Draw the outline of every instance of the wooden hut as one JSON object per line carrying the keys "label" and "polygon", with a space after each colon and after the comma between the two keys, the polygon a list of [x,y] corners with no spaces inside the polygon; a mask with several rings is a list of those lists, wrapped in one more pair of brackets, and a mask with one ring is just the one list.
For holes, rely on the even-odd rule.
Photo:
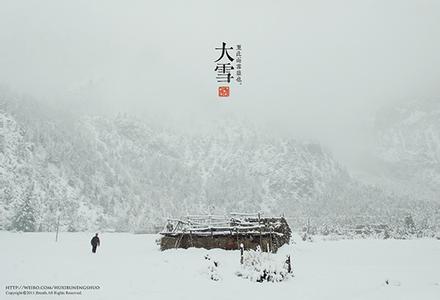
{"label": "wooden hut", "polygon": [[284,217],[263,217],[259,214],[246,214],[232,213],[228,216],[215,216],[211,215],[195,216],[188,216],[183,219],[169,219],[163,230],[159,233],[162,235],[160,242],[160,246],[161,250],[176,248],[188,248],[192,247],[209,249],[218,248],[229,250],[239,249],[242,243],[246,249],[256,249],[259,245],[263,251],[275,252],[283,245],[289,242],[291,234],[291,230]]}

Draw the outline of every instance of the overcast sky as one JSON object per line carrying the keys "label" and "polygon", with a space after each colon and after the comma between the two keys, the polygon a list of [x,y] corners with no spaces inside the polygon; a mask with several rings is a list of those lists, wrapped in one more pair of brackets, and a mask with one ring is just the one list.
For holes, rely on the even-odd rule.
{"label": "overcast sky", "polygon": [[[327,0],[275,1],[126,1],[0,0],[0,83],[43,100],[72,104],[87,110],[112,113],[126,111],[141,115],[172,116],[179,120],[205,120],[233,115],[267,126],[274,132],[319,140],[333,150],[338,157],[353,161],[362,159],[370,137],[368,122],[376,110],[383,106],[410,100],[440,98],[440,1],[412,0],[331,1]],[[226,101],[217,97],[214,67],[218,54],[215,50],[223,41],[243,46],[243,86],[231,85],[232,96]]]}

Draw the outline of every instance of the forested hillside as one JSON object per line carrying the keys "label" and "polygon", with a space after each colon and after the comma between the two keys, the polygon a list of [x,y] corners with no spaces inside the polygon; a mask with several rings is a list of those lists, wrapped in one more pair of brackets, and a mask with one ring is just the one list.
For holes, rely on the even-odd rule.
{"label": "forested hillside", "polygon": [[2,97],[0,110],[0,229],[31,231],[53,231],[59,218],[63,230],[78,231],[90,229],[114,229],[120,231],[151,231],[168,217],[202,213],[221,214],[236,211],[260,211],[267,214],[286,215],[295,228],[310,220],[317,226],[381,222],[398,224],[410,212],[417,221],[433,227],[438,217],[438,206],[432,201],[424,201],[373,185],[363,183],[354,178],[319,144],[264,134],[254,127],[227,121],[219,122],[212,130],[196,131],[184,134],[163,124],[155,124],[126,115],[112,117],[96,116],[82,116],[64,111],[55,111],[29,100],[23,102]]}

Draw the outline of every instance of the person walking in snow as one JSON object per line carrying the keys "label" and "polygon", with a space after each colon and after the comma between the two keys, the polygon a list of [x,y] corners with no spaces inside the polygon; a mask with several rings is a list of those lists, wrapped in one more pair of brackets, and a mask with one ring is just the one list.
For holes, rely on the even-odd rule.
{"label": "person walking in snow", "polygon": [[100,246],[100,240],[98,236],[98,233],[96,233],[94,237],[91,240],[92,249],[92,253],[96,253],[97,247]]}

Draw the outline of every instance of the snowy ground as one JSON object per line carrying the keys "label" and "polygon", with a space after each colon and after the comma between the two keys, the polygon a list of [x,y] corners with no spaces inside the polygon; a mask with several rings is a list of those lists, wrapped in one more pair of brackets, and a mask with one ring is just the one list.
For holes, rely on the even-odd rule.
{"label": "snowy ground", "polygon": [[[238,299],[375,299],[424,299],[440,299],[440,241],[432,239],[408,240],[361,240],[301,242],[296,237],[297,244],[283,247],[276,256],[281,261],[289,252],[292,256],[295,278],[281,283],[254,283],[233,275],[239,268],[239,251],[232,251],[195,249],[159,251],[155,241],[157,235],[139,235],[110,233],[101,235],[102,245],[94,256],[91,252],[89,245],[92,233],[61,233],[59,243],[54,243],[54,233],[18,233],[0,232],[0,299],[105,299],[189,299],[193,300]],[[6,285],[100,285],[99,291],[84,291],[81,296],[6,296]],[[220,262],[219,273],[222,279],[217,282],[211,281],[206,273],[207,269],[204,257],[207,253]],[[384,284],[388,278],[390,285]]]}

